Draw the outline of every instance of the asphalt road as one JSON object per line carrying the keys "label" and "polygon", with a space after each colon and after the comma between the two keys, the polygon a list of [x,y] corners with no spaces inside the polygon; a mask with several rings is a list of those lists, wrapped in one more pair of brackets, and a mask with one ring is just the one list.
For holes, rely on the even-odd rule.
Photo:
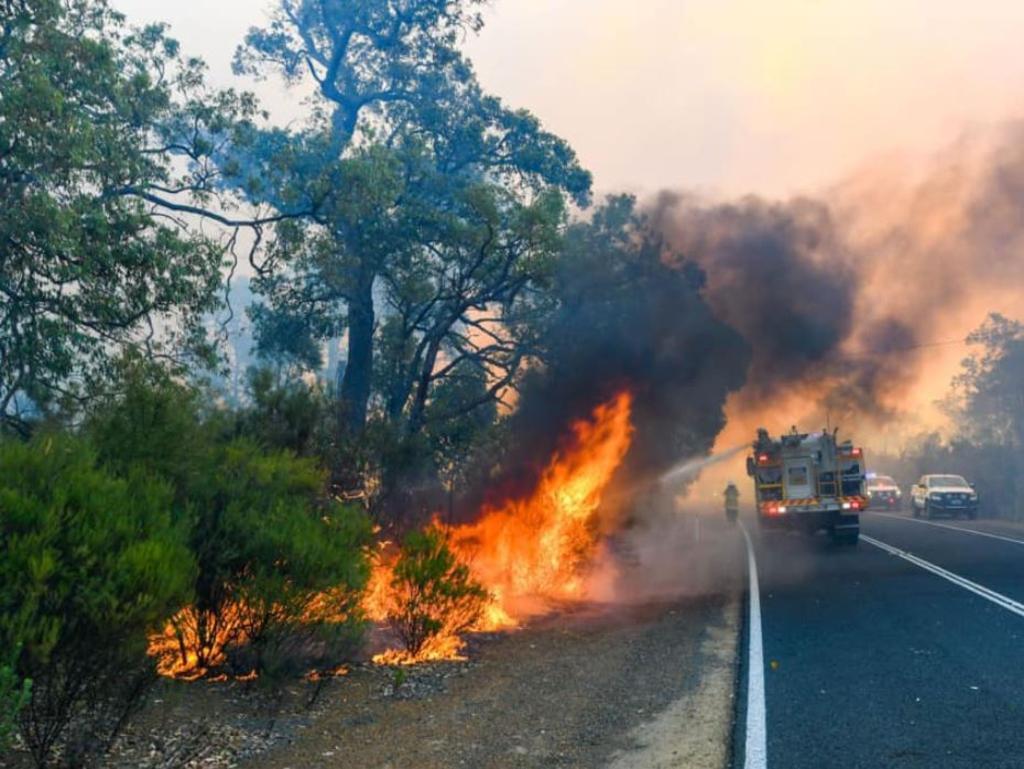
{"label": "asphalt road", "polygon": [[[746,762],[750,723],[761,707],[742,695],[735,742],[734,767],[807,767],[1024,767],[1024,531],[995,529],[982,522],[942,521],[943,527],[901,517],[869,514],[862,517],[862,542],[855,548],[834,548],[825,539],[759,534],[753,522],[747,522],[756,556],[761,614],[766,762]],[[750,675],[750,618],[743,654],[744,680]],[[996,536],[981,536],[958,529],[982,530]]]}

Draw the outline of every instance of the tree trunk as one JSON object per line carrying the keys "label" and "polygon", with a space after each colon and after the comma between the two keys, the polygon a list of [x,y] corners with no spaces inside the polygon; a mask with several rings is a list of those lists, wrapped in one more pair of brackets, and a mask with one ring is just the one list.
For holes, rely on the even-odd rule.
{"label": "tree trunk", "polygon": [[340,396],[342,413],[342,423],[345,429],[354,433],[361,431],[365,426],[370,395],[373,363],[373,340],[375,317],[373,294],[374,275],[361,278],[354,295],[348,305],[348,331],[347,352],[348,358],[341,384]]}
{"label": "tree trunk", "polygon": [[421,366],[419,378],[413,400],[407,425],[407,434],[411,436],[416,435],[423,427],[425,420],[425,406],[429,394],[431,378],[440,348],[442,337],[438,334],[429,344]]}

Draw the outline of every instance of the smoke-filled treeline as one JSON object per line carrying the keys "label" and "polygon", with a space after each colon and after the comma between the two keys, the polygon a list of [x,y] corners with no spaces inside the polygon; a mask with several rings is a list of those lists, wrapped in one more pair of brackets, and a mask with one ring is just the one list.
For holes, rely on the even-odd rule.
{"label": "smoke-filled treeline", "polygon": [[[66,416],[104,382],[109,363],[127,346],[164,359],[212,352],[195,321],[217,301],[212,274],[239,249],[238,232],[222,245],[160,211],[180,211],[256,229],[251,285],[262,295],[252,310],[263,359],[289,387],[318,369],[324,342],[343,338],[344,358],[325,416],[302,449],[325,457],[336,491],[361,498],[387,515],[413,521],[469,488],[472,468],[489,463],[516,477],[529,475],[569,422],[617,386],[640,390],[637,442],[628,462],[637,473],[709,446],[721,427],[721,403],[734,390],[729,415],[746,427],[764,410],[796,419],[894,423],[906,412],[904,397],[930,369],[921,345],[949,336],[982,301],[998,307],[1021,283],[1019,192],[1022,187],[1020,127],[961,142],[911,183],[881,171],[860,173],[817,199],[713,201],[666,191],[635,217],[623,201],[569,215],[567,203],[587,204],[590,179],[566,142],[482,90],[455,44],[460,34],[481,24],[476,4],[421,1],[418,13],[391,25],[384,6],[324,16],[313,4],[289,3],[268,29],[253,29],[235,55],[238,70],[295,81],[315,75],[314,110],[286,130],[261,124],[253,97],[205,88],[198,68],[155,28],[125,40],[118,65],[130,72],[158,66],[180,74],[134,96],[160,108],[134,119],[150,122],[116,157],[137,157],[146,174],[126,183],[115,166],[80,182],[102,193],[91,213],[72,220],[42,213],[62,200],[46,179],[64,178],[75,158],[38,153],[8,161],[33,163],[5,195],[32,194],[40,207],[10,206],[5,226],[26,228],[63,263],[58,244],[83,242],[122,254],[125,269],[71,274],[74,289],[51,301],[45,270],[30,282],[6,281],[20,292],[4,317],[3,420],[23,434],[39,416]],[[112,116],[125,114],[124,93],[55,69],[53,82],[102,96]],[[96,238],[91,223],[116,214],[123,243]],[[171,265],[178,254],[190,267],[147,275],[131,265]],[[19,51],[49,67],[43,49],[8,47],[8,59]],[[82,231],[49,232],[50,223],[74,221]],[[197,147],[182,144],[180,133],[197,124]],[[168,336],[167,318],[180,319],[184,335]],[[27,4],[25,29],[45,18]],[[223,213],[231,199],[261,206]],[[141,259],[147,241],[160,250],[160,259]],[[189,173],[175,177],[183,157]]]}

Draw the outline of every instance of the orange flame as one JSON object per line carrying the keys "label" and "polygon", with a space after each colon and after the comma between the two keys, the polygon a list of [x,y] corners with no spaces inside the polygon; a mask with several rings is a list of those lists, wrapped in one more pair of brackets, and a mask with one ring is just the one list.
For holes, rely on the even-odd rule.
{"label": "orange flame", "polygon": [[[633,429],[631,423],[632,396],[626,391],[594,409],[591,418],[571,424],[572,438],[567,448],[552,458],[530,496],[508,500],[502,506],[485,508],[478,522],[457,526],[433,525],[443,529],[456,558],[469,566],[472,577],[486,588],[490,596],[474,629],[487,631],[515,626],[523,619],[547,610],[553,601],[575,601],[587,598],[587,569],[599,555],[601,543],[597,517],[604,493],[630,446]],[[150,638],[149,652],[158,659],[158,671],[166,676],[192,679],[202,677],[225,661],[227,646],[245,641],[243,604],[231,605],[218,622],[190,607],[181,610],[163,630]],[[415,656],[399,650],[390,650],[373,657],[380,664],[410,664],[423,661],[460,658],[465,645],[457,630],[466,624],[456,617],[429,640]],[[384,622],[394,601],[393,573],[394,557],[390,544],[382,543],[361,605],[368,618]]]}
{"label": "orange flame", "polygon": [[245,641],[242,618],[243,609],[240,605],[231,604],[217,616],[200,612],[193,607],[187,607],[179,611],[165,626],[162,632],[150,636],[147,653],[157,659],[157,670],[160,675],[192,680],[205,676],[210,669],[223,663],[226,658],[226,648],[231,644]]}
{"label": "orange flame", "polygon": [[[590,420],[573,423],[570,448],[554,456],[543,473],[536,489],[528,497],[510,500],[499,507],[485,509],[478,522],[446,528],[451,549],[471,570],[472,576],[487,589],[491,597],[475,629],[490,630],[515,626],[519,620],[545,610],[551,601],[581,600],[586,598],[586,570],[600,551],[600,534],[596,518],[605,491],[631,444],[631,394],[624,392],[595,409]],[[373,658],[382,664],[397,664],[460,657],[464,644],[457,634],[442,630],[416,657],[392,650]],[[391,586],[391,561],[382,555],[378,559],[364,602],[364,610],[371,619],[386,619]]]}

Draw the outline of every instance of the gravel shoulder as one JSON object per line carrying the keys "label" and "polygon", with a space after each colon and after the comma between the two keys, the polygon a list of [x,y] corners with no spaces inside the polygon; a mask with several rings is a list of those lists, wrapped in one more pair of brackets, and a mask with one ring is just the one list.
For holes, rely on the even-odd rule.
{"label": "gravel shoulder", "polygon": [[614,756],[610,769],[716,769],[727,766],[730,756],[730,744],[735,692],[741,603],[737,594],[722,609],[722,623],[708,627],[700,652],[702,663],[699,684],[670,705],[651,721],[643,723],[633,730],[632,735],[637,745],[636,749],[624,751]]}
{"label": "gravel shoulder", "polygon": [[240,764],[245,769],[349,768],[354,769],[411,769],[565,767],[624,769],[709,769],[727,766],[733,718],[737,646],[742,588],[742,566],[731,561],[742,552],[727,534],[720,532],[723,547],[715,551],[713,567],[692,549],[682,562],[693,586],[695,574],[714,573],[714,589],[701,579],[699,595],[651,600],[629,606],[588,606],[548,617],[516,632],[472,639],[468,662],[423,666],[398,672],[371,668],[360,668],[325,692],[321,714],[312,725],[264,753]]}

